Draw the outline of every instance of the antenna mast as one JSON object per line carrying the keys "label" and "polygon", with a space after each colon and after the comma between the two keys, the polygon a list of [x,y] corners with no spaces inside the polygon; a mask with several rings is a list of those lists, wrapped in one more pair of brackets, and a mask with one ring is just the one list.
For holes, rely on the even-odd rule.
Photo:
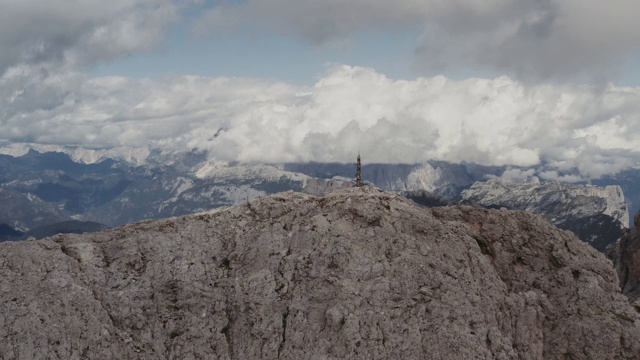
{"label": "antenna mast", "polygon": [[361,160],[360,155],[358,152],[357,163],[357,169],[355,182],[355,186],[358,187],[362,187],[361,168]]}

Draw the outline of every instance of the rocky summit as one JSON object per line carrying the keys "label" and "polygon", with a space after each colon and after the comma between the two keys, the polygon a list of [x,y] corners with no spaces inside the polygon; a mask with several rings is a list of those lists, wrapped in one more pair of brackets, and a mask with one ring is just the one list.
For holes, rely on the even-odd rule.
{"label": "rocky summit", "polygon": [[640,316],[620,293],[616,273],[604,256],[568,232],[556,229],[540,217],[520,211],[486,210],[467,207],[423,208],[400,196],[368,188],[340,190],[322,197],[290,192],[255,199],[247,203],[208,213],[156,221],[147,221],[98,233],[79,235],[62,235],[38,241],[0,243],[0,359],[466,359],[640,359]]}

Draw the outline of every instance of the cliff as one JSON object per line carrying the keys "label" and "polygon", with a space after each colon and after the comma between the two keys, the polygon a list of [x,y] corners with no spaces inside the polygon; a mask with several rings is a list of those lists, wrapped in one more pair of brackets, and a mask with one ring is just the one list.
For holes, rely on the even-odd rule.
{"label": "cliff", "polygon": [[619,292],[617,275],[605,257],[567,232],[556,229],[540,217],[519,211],[487,210],[465,207],[421,208],[403,197],[366,188],[342,190],[320,197],[290,192],[257,199],[226,209],[191,216],[133,224],[99,233],[57,236],[43,240],[0,244],[0,359],[161,359],[637,359],[640,355],[640,317]]}
{"label": "cliff", "polygon": [[634,227],[624,232],[621,239],[607,248],[606,254],[611,259],[618,274],[620,287],[622,291],[634,305],[638,309],[640,309],[640,212],[634,216]]}
{"label": "cliff", "polygon": [[468,189],[462,192],[463,202],[469,204],[478,204],[486,207],[497,208],[504,207],[508,209],[528,211],[542,216],[550,222],[562,229],[574,232],[577,236],[602,252],[609,244],[613,243],[622,236],[622,228],[629,228],[629,215],[623,192],[618,185],[605,186],[563,184],[556,181],[548,182],[540,182],[537,177],[533,177],[522,183],[508,183],[496,178],[485,182],[476,182]]}

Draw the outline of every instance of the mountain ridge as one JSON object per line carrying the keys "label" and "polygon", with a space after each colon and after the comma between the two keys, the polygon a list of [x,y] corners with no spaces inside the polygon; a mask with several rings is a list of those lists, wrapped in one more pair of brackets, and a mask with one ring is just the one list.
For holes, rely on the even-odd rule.
{"label": "mountain ridge", "polygon": [[568,232],[560,231],[539,217],[522,211],[489,210],[460,206],[427,209],[403,197],[369,188],[350,188],[319,197],[290,192],[255,199],[240,205],[199,214],[154,221],[149,220],[98,233],[79,235],[61,235],[43,240],[0,244],[0,301],[7,305],[0,309],[0,352],[5,359],[39,358],[48,353],[64,359],[95,358],[199,358],[256,359],[266,358],[401,359],[532,359],[603,358],[636,359],[640,354],[640,317],[619,291],[616,273],[604,256]]}
{"label": "mountain ridge", "polygon": [[462,192],[462,204],[476,204],[487,207],[515,209],[528,211],[541,215],[551,223],[562,229],[569,230],[576,234],[584,241],[590,244],[600,251],[604,252],[606,247],[616,241],[622,236],[623,230],[629,227],[629,212],[621,187],[617,185],[611,185],[603,187],[591,185],[562,184],[556,181],[542,183],[537,177],[532,177],[523,182],[517,183],[510,183],[498,178],[494,178],[484,182],[477,182]]}
{"label": "mountain ridge", "polygon": [[[33,228],[71,219],[103,223],[111,227],[146,219],[169,217],[195,213],[214,207],[227,206],[277,192],[291,190],[320,195],[328,191],[352,186],[353,165],[349,164],[286,164],[276,165],[231,163],[210,161],[206,153],[197,150],[181,153],[150,151],[143,165],[133,165],[122,160],[104,159],[100,162],[89,164],[77,163],[75,158],[82,155],[84,150],[80,149],[43,153],[31,149],[18,158],[0,154],[0,188],[17,196],[18,211],[4,211],[0,205],[0,223],[4,222],[23,232]],[[554,181],[544,183],[538,182],[538,190],[548,192],[556,186],[575,190],[556,191],[568,200],[559,202],[552,196],[539,196],[531,192],[527,201],[538,204],[533,207],[506,199],[499,200],[489,192],[483,192],[483,199],[474,198],[471,202],[485,206],[528,210],[547,216],[548,220],[565,229],[573,231],[581,238],[601,250],[608,244],[618,239],[628,217],[624,211],[617,209],[625,200],[619,187],[611,192],[585,184],[554,186]],[[519,185],[513,181],[536,173],[530,170],[431,161],[421,164],[367,164],[363,166],[364,180],[385,190],[397,191],[407,194],[428,191],[442,198],[443,203],[465,202],[464,194],[496,183],[514,193]],[[25,219],[10,217],[11,213],[26,214],[34,211],[50,215],[38,217],[42,220],[34,224],[35,215]],[[588,212],[577,217],[571,204]]]}

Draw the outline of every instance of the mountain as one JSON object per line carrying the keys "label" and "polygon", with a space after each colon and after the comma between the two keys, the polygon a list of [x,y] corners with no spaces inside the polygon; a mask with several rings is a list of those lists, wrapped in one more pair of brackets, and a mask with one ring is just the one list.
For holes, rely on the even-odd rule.
{"label": "mountain", "polygon": [[640,212],[640,169],[628,169],[630,170],[625,170],[617,174],[605,176],[599,179],[595,179],[591,182],[595,185],[603,186],[614,185],[620,186],[624,193],[627,201],[630,213],[633,214]]}
{"label": "mountain", "polygon": [[[29,197],[29,200],[35,199],[39,202],[44,202],[54,208],[58,218],[25,225],[27,229],[34,227],[67,220],[72,216],[80,214],[95,206],[111,201],[121,193],[129,184],[126,167],[119,167],[114,160],[106,160],[97,164],[84,164],[75,162],[65,153],[42,153],[32,150],[25,155],[16,157],[0,154],[0,188]],[[15,205],[15,209],[19,210],[23,207]]]}
{"label": "mountain", "polygon": [[527,211],[541,215],[550,222],[562,229],[574,232],[578,237],[601,251],[621,237],[623,229],[629,226],[628,221],[629,215],[624,196],[620,187],[616,185],[603,187],[592,185],[563,184],[556,181],[542,182],[535,176],[527,179],[521,183],[512,183],[496,178],[487,181],[474,183],[470,188],[462,192],[463,203],[480,205],[491,208],[503,208]]}
{"label": "mountain", "polygon": [[65,220],[68,217],[59,209],[30,192],[22,193],[4,188],[0,186],[0,223],[6,224],[15,230],[23,232],[34,227]]}
{"label": "mountain", "polygon": [[106,160],[114,160],[118,162],[124,162],[134,166],[142,165],[152,158],[152,151],[145,147],[140,147],[136,148],[123,146],[118,147],[94,149],[77,146],[68,146],[47,144],[2,142],[0,139],[0,154],[15,157],[22,157],[32,151],[40,153],[63,153],[68,155],[74,162],[84,164],[94,164],[102,162]]}
{"label": "mountain", "polygon": [[147,163],[143,166],[107,159],[97,163],[86,164],[74,162],[67,153],[41,153],[31,150],[20,157],[0,154],[0,199],[13,197],[5,203],[5,209],[0,204],[0,221],[26,231],[35,227],[73,219],[103,223],[109,226],[117,226],[145,219],[184,215],[246,201],[257,196],[290,190],[300,191],[304,188],[309,177],[281,170],[274,166],[242,164],[220,164],[205,162],[201,153],[193,152],[173,155],[152,153]]}
{"label": "mountain", "polygon": [[628,296],[630,301],[634,304],[637,309],[640,309],[640,213],[637,213],[634,218],[634,226],[625,232],[619,241],[609,246],[606,250],[607,256],[611,259],[618,274],[620,287],[623,293]]}
{"label": "mountain", "polygon": [[[45,148],[61,151],[43,153],[29,148],[14,146],[0,151],[13,155],[0,155],[0,200],[6,199],[0,206],[0,221],[23,233],[36,227],[72,220],[97,222],[112,227],[147,219],[156,219],[195,213],[248,201],[256,197],[291,190],[317,195],[352,186],[355,166],[351,164],[245,164],[210,161],[206,152],[195,150],[178,153],[132,149],[89,150],[77,148]],[[587,184],[559,185],[572,190],[570,195],[544,195],[526,190],[501,193],[502,199],[497,199],[488,179],[499,179],[505,188],[513,174],[535,174],[535,170],[430,161],[422,164],[363,164],[363,177],[366,182],[385,190],[400,192],[423,204],[454,204],[460,201],[490,207],[522,209],[543,215],[554,224],[571,231],[600,250],[620,237],[621,228],[625,226],[624,211],[613,212],[614,206],[623,206],[623,194],[593,195],[594,189],[602,189]],[[608,197],[620,203],[604,205]],[[553,190],[555,185],[539,185]],[[463,200],[463,192],[472,197]]]}
{"label": "mountain", "polygon": [[163,359],[274,359],[636,359],[640,357],[640,317],[619,291],[616,274],[607,258],[568,232],[560,231],[541,218],[523,211],[489,210],[467,207],[423,208],[400,196],[365,187],[333,192],[321,198],[293,192],[258,198],[241,205],[196,215],[138,223],[98,233],[79,235],[61,235],[43,240],[0,244],[0,353],[4,359],[57,357],[67,359]]}
{"label": "mountain", "polygon": [[234,166],[222,165],[213,166],[207,164],[194,175],[180,172],[170,166],[146,168],[138,168],[128,174],[128,187],[110,202],[94,207],[83,214],[82,219],[92,221],[103,222],[109,225],[120,225],[145,219],[155,219],[196,213],[219,207],[224,207],[247,201],[259,196],[290,190],[301,191],[305,186],[308,177],[298,174],[282,171],[272,166],[239,164]]}
{"label": "mountain", "polygon": [[[484,180],[488,176],[496,176],[502,174],[504,167],[483,166],[474,164],[454,164],[441,161],[431,161],[421,164],[364,164],[362,168],[363,180],[382,189],[390,191],[416,191],[425,190],[448,198],[452,200],[458,200],[460,192],[479,180]],[[284,170],[304,174],[313,178],[330,179],[336,177],[353,179],[355,173],[353,164],[321,163],[291,163],[282,165]]]}
{"label": "mountain", "polygon": [[26,232],[23,236],[23,238],[27,238],[32,237],[36,239],[40,239],[59,234],[70,234],[68,233],[79,234],[102,231],[108,229],[108,226],[98,223],[72,220],[50,224],[34,228]]}

